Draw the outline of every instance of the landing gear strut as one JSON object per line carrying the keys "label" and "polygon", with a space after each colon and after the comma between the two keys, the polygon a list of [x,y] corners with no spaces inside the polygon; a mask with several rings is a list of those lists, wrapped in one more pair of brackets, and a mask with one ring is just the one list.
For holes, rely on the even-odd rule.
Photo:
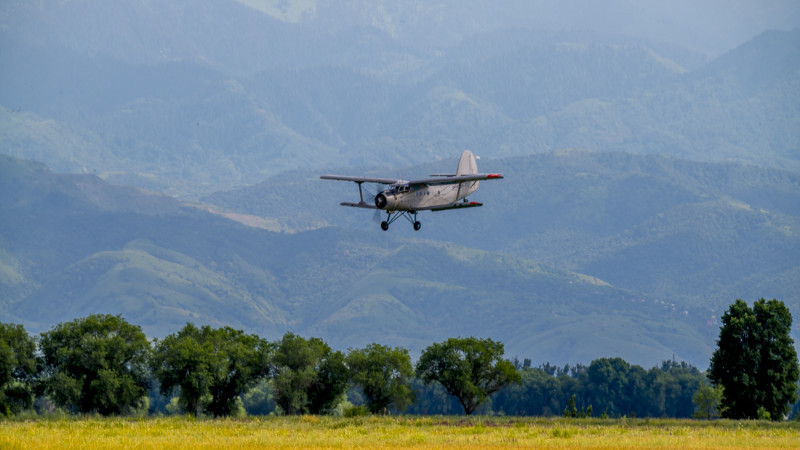
{"label": "landing gear strut", "polygon": [[394,222],[401,217],[404,217],[412,224],[415,231],[419,231],[421,228],[421,223],[417,219],[417,211],[396,211],[394,212],[387,212],[388,216],[386,221],[382,221],[380,225],[382,230],[387,231],[390,225]]}

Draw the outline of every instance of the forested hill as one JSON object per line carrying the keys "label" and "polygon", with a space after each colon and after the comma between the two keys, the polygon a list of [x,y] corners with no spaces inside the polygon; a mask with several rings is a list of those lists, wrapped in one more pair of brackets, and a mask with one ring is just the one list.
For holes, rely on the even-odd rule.
{"label": "forested hill", "polygon": [[382,232],[328,228],[294,234],[281,234],[250,228],[159,196],[111,186],[90,175],[57,175],[40,165],[2,157],[0,207],[0,253],[3,282],[2,321],[23,323],[30,332],[42,331],[59,322],[93,313],[114,313],[140,325],[151,337],[177,331],[185,322],[242,328],[274,340],[287,330],[323,338],[339,349],[376,342],[407,347],[414,353],[432,342],[454,336],[488,336],[505,342],[507,354],[554,362],[589,361],[603,354],[648,364],[675,357],[703,366],[712,347],[715,328],[706,326],[707,312],[690,306],[685,310],[587,276],[555,268],[527,259],[414,237]]}

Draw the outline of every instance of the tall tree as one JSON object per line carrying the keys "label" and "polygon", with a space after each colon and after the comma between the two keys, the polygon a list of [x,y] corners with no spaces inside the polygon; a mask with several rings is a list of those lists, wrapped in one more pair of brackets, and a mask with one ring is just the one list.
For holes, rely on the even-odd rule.
{"label": "tall tree", "polygon": [[288,415],[308,413],[317,414],[326,412],[334,408],[346,389],[348,375],[342,352],[332,350],[325,342],[318,338],[305,339],[292,333],[286,333],[277,344],[272,362],[272,373],[275,402]]}
{"label": "tall tree", "polygon": [[9,416],[31,406],[33,398],[32,382],[36,373],[35,344],[33,339],[24,329],[22,325],[0,323],[0,415]]}
{"label": "tall tree", "polygon": [[100,314],[59,324],[52,330],[41,334],[40,345],[41,352],[40,363],[42,368],[41,379],[45,392],[49,393],[56,404],[81,413],[97,412],[104,415],[118,414],[140,406],[145,397],[148,385],[147,362],[150,351],[150,345],[140,327],[129,323],[120,316],[104,315]]}
{"label": "tall tree", "polygon": [[269,362],[272,346],[258,336],[245,334],[241,331],[226,327],[216,329],[206,326],[199,328],[188,322],[185,327],[178,332],[156,342],[151,364],[154,375],[160,382],[162,393],[167,394],[177,387],[180,391],[179,402],[185,412],[195,415],[204,410],[217,417],[230,415],[234,409],[236,398],[268,374]]}
{"label": "tall tree", "polygon": [[211,397],[207,410],[215,417],[228,416],[233,412],[237,398],[269,374],[269,362],[273,348],[271,344],[255,335],[246,335],[240,330],[235,330],[229,327],[225,327],[218,329],[212,329],[208,336],[213,354],[212,362],[214,362],[209,390]]}
{"label": "tall tree", "polygon": [[414,395],[410,388],[410,378],[415,374],[408,351],[400,347],[392,348],[374,343],[363,349],[351,349],[345,358],[345,362],[350,372],[350,378],[353,383],[361,388],[366,400],[366,407],[374,414],[384,412],[392,405],[396,410],[403,411],[413,401]]}
{"label": "tall tree", "polygon": [[800,370],[792,339],[789,334],[793,318],[784,303],[775,299],[767,301],[763,298],[755,302],[752,310],[743,300],[736,300],[723,315],[717,349],[712,356],[709,371],[709,377],[713,383],[723,387],[725,394],[721,402],[724,417],[758,419],[760,409],[767,412],[773,420],[779,420],[784,416],[797,397],[797,382]]}
{"label": "tall tree", "polygon": [[488,339],[468,338],[451,338],[442,343],[435,343],[425,349],[422,353],[416,367],[417,376],[427,383],[440,382],[449,394],[457,397],[464,410],[465,414],[470,415],[495,392],[510,383],[520,383],[521,375],[510,361],[503,359],[504,347],[502,343]]}
{"label": "tall tree", "polygon": [[150,364],[153,375],[159,381],[162,394],[170,395],[177,386],[179,390],[179,405],[184,412],[195,416],[201,412],[201,398],[208,394],[210,379],[209,373],[212,365],[211,358],[207,348],[201,343],[200,330],[191,323],[187,323],[183,329],[160,340],[155,340],[153,354],[150,360]]}

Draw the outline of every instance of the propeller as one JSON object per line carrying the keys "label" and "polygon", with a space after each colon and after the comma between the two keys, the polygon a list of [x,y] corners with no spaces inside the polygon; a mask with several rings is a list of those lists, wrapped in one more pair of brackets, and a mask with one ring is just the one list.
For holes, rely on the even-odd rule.
{"label": "propeller", "polygon": [[[374,204],[376,195],[384,190],[383,185],[379,184],[365,184],[363,190],[364,188],[364,201],[370,204]],[[381,210],[376,209],[373,215],[373,222],[379,223],[382,221]]]}
{"label": "propeller", "polygon": [[369,184],[363,184],[364,197],[364,201],[370,204],[374,204],[375,198],[377,194],[383,191],[382,185],[373,183]]}

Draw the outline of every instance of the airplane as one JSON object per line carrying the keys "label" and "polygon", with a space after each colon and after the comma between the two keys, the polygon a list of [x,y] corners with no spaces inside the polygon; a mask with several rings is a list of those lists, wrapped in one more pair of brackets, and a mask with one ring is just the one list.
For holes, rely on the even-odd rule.
{"label": "airplane", "polygon": [[[477,190],[480,180],[502,179],[504,175],[492,173],[478,173],[476,159],[470,150],[465,150],[460,157],[456,173],[452,174],[433,174],[428,178],[409,181],[399,179],[333,175],[322,175],[320,179],[331,180],[352,181],[358,185],[360,201],[356,203],[346,202],[339,203],[344,206],[387,211],[387,219],[380,224],[384,231],[388,230],[390,225],[401,217],[405,217],[413,226],[414,230],[420,230],[421,224],[417,219],[418,212],[424,210],[439,211],[483,206],[478,202],[468,201],[466,197]],[[374,196],[374,204],[366,203],[361,185],[366,182],[388,185],[388,188]]]}

